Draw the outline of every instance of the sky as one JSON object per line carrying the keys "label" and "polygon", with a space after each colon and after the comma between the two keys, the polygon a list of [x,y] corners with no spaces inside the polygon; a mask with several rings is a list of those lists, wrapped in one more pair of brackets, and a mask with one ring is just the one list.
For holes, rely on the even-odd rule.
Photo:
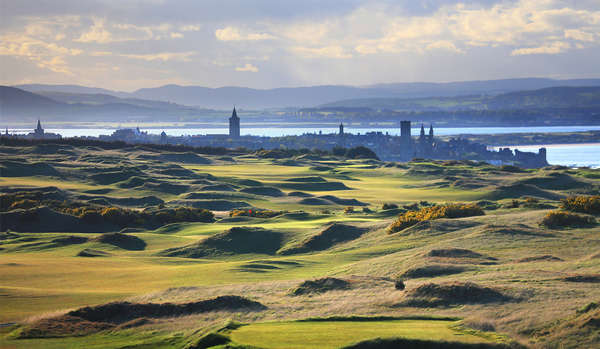
{"label": "sky", "polygon": [[29,83],[76,84],[126,91],[171,84],[214,87],[231,86],[266,88],[320,85],[363,85],[398,82],[440,82],[528,77],[569,78],[600,78],[600,0],[514,0],[510,1],[394,0],[251,0],[0,0],[0,84],[11,85]]}

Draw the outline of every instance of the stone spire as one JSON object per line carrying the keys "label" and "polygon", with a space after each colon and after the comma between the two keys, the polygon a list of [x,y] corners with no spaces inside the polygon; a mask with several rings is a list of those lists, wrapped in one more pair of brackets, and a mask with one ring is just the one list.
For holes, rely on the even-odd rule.
{"label": "stone spire", "polygon": [[236,109],[234,106],[233,111],[231,116],[229,119],[229,136],[232,137],[240,137],[240,119],[237,115]]}
{"label": "stone spire", "polygon": [[432,142],[433,142],[434,133],[432,124],[430,124],[429,135],[429,141]]}

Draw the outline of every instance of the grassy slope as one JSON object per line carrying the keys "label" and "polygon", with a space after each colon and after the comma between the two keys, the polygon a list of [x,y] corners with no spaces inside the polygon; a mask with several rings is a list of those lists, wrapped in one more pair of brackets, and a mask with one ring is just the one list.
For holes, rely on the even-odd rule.
{"label": "grassy slope", "polygon": [[[502,331],[517,334],[522,327],[533,326],[600,297],[593,284],[578,284],[578,293],[571,292],[572,285],[556,280],[562,275],[578,272],[598,272],[600,259],[588,258],[600,248],[596,228],[569,230],[538,235],[496,233],[490,226],[512,226],[522,224],[534,229],[546,210],[517,209],[488,211],[486,216],[456,220],[449,230],[441,226],[410,234],[387,235],[383,228],[392,220],[379,214],[342,215],[339,206],[326,207],[334,210],[333,214],[319,214],[324,207],[303,205],[291,197],[257,197],[249,201],[253,206],[282,210],[303,210],[313,213],[306,218],[297,219],[284,217],[209,224],[186,223],[133,234],[145,240],[147,247],[142,251],[130,251],[94,242],[55,248],[23,248],[23,243],[1,244],[0,293],[3,299],[0,309],[0,322],[10,322],[72,308],[131,297],[154,301],[179,301],[229,293],[249,295],[268,304],[272,310],[255,318],[238,315],[243,321],[282,320],[327,314],[415,314],[423,310],[388,307],[403,300],[403,295],[393,291],[388,284],[364,286],[356,290],[317,297],[311,301],[288,299],[286,291],[301,280],[328,275],[354,275],[392,277],[411,267],[430,264],[431,260],[423,257],[430,249],[454,247],[466,248],[497,258],[498,264],[479,265],[459,275],[437,277],[433,281],[466,280],[501,287],[520,295],[530,295],[527,302],[509,304],[493,312],[482,306],[436,310],[440,314],[459,315],[474,319],[488,318]],[[479,200],[498,185],[542,175],[530,172],[514,174],[490,171],[459,165],[448,167],[454,172],[486,181],[487,185],[475,190],[449,186],[440,189],[441,175],[411,175],[403,168],[374,168],[356,161],[337,164],[335,172],[310,170],[311,164],[296,166],[273,165],[269,160],[239,159],[237,164],[184,165],[198,173],[210,173],[223,182],[239,179],[254,179],[272,187],[297,177],[320,176],[329,181],[340,181],[353,190],[321,191],[302,190],[316,196],[327,195],[356,199],[369,203],[374,210],[384,202],[407,203],[423,200],[438,202]],[[173,247],[184,246],[235,226],[254,226],[286,232],[291,236],[290,244],[305,239],[333,221],[373,227],[372,231],[355,240],[318,253],[289,256],[251,254],[207,259],[192,259],[155,256],[157,252]],[[0,185],[7,187],[26,186],[37,187],[52,186],[76,192],[102,188],[112,190],[109,195],[124,197],[158,196],[167,201],[180,196],[141,189],[123,189],[115,185],[97,185],[82,178],[61,179],[42,177],[1,177]],[[141,340],[135,330],[119,335],[104,335],[58,340],[0,342],[33,347],[41,342],[51,346],[91,343],[132,343]],[[149,338],[156,338],[180,331],[190,331],[202,324],[210,324],[216,319],[200,318],[191,324],[169,325]],[[292,261],[297,264],[252,272],[247,265],[264,261]],[[513,263],[519,258],[547,254],[562,258],[564,262]],[[84,248],[97,249],[111,253],[110,257],[84,258],[74,256]],[[20,234],[45,241],[61,235],[95,236],[93,234]],[[185,286],[201,287],[188,291],[160,293],[165,289]],[[432,279],[419,279],[407,285],[411,289]],[[268,325],[253,325],[240,328],[242,332]],[[442,339],[455,340],[453,331]],[[292,326],[284,322],[276,326]]]}

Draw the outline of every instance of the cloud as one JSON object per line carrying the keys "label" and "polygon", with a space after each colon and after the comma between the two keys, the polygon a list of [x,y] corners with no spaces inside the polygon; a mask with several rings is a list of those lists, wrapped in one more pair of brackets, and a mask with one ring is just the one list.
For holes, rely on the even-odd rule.
{"label": "cloud", "polygon": [[339,59],[345,59],[352,58],[351,54],[346,52],[342,47],[338,46],[329,46],[317,48],[313,48],[296,46],[291,48],[293,52],[297,53],[306,58],[317,58],[321,57]]}
{"label": "cloud", "polygon": [[186,32],[190,32],[199,31],[201,30],[201,26],[199,25],[185,25],[180,27],[180,31]]}
{"label": "cloud", "polygon": [[98,57],[105,56],[111,56],[112,54],[112,52],[108,51],[94,51],[90,53],[89,52],[90,56]]}
{"label": "cloud", "polygon": [[197,55],[196,52],[190,52],[167,52],[148,54],[121,54],[121,56],[126,58],[137,59],[151,62],[154,61],[164,61],[162,62],[171,61],[176,61],[187,62],[191,61],[191,56]]}
{"label": "cloud", "polygon": [[536,54],[556,54],[564,52],[572,46],[566,42],[557,41],[548,45],[536,47],[515,49],[511,52],[511,56],[527,55]]}
{"label": "cloud", "polygon": [[267,33],[242,33],[239,29],[234,27],[229,26],[222,29],[217,29],[215,32],[215,36],[218,40],[223,41],[256,41],[273,39],[276,38],[272,35]]}
{"label": "cloud", "polygon": [[432,42],[425,47],[426,50],[438,50],[438,49],[450,51],[462,54],[466,53],[464,51],[456,47],[453,42],[442,40],[440,41]]}
{"label": "cloud", "polygon": [[64,47],[52,42],[48,42],[24,35],[14,34],[0,35],[0,56],[10,56],[25,59],[34,62],[38,67],[46,69],[59,73],[71,74],[64,57],[71,56],[78,56],[84,52],[79,49]]}
{"label": "cloud", "polygon": [[236,71],[245,72],[257,72],[260,70],[255,66],[251,64],[247,63],[242,67],[236,67],[235,69]]}
{"label": "cloud", "polygon": [[172,26],[167,23],[163,23],[151,26],[144,26],[128,23],[113,23],[107,24],[107,20],[103,18],[92,18],[93,23],[88,30],[82,33],[78,38],[73,40],[74,42],[85,43],[92,43],[107,44],[115,42],[140,41],[149,40],[161,40],[167,38],[181,38],[183,34],[176,32],[169,33]]}
{"label": "cloud", "polygon": [[87,32],[81,34],[79,38],[74,40],[76,42],[88,43],[92,42],[101,43],[109,43],[113,41],[112,34],[104,28],[105,21],[104,19],[94,18],[93,20],[93,24]]}
{"label": "cloud", "polygon": [[577,29],[567,29],[569,30],[565,30],[564,34],[565,38],[569,39],[573,39],[578,41],[593,42],[594,40],[594,36],[592,33],[588,33]]}

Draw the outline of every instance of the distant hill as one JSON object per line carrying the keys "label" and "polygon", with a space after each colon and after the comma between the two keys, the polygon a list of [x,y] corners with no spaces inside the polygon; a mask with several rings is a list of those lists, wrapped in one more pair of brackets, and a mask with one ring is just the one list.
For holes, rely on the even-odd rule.
{"label": "distant hill", "polygon": [[25,106],[31,110],[40,112],[46,110],[51,110],[63,108],[63,103],[58,102],[49,98],[36,94],[16,88],[4,86],[0,86],[0,112],[3,116],[20,110]]}
{"label": "distant hill", "polygon": [[34,93],[7,86],[0,86],[0,120],[7,122],[33,121],[39,118],[55,121],[70,121],[79,122],[102,121],[130,121],[145,122],[182,120],[198,118],[200,114],[207,115],[214,115],[216,111],[199,109],[165,102],[136,99],[124,99],[104,94],[82,94],[58,92],[47,92]]}
{"label": "distant hill", "polygon": [[312,107],[344,100],[379,98],[407,99],[418,98],[468,96],[466,95],[484,96],[495,95],[510,92],[562,86],[600,86],[600,79],[557,80],[540,78],[522,78],[484,81],[472,81],[441,83],[403,83],[381,84],[357,87],[336,85],[265,89],[256,89],[241,87],[230,87],[212,88],[197,86],[168,85],[152,88],[143,88],[130,93],[72,85],[49,85],[33,84],[16,86],[31,92],[57,92],[111,95],[117,97],[160,101],[204,108],[228,110],[234,105],[247,109],[261,109],[295,107]]}
{"label": "distant hill", "polygon": [[49,91],[41,91],[36,94],[61,102],[69,104],[77,104],[98,105],[119,103],[168,111],[200,111],[200,109],[191,107],[168,102],[131,98],[121,98],[111,95],[103,94],[72,93]]}
{"label": "distant hill", "polygon": [[357,109],[364,108],[379,110],[387,109],[401,111],[446,111],[469,110],[511,110],[534,109],[600,107],[600,85],[591,87],[554,87],[528,91],[509,92],[494,96],[481,96],[473,95],[469,96],[447,97],[415,98],[408,99],[404,98],[371,98],[342,100],[337,102],[324,104],[314,109],[321,110],[337,110],[342,111],[349,108]]}
{"label": "distant hill", "polygon": [[571,87],[575,86],[579,87],[600,86],[600,79],[579,79],[559,80],[543,78],[519,78],[515,79],[488,80],[476,81],[451,82],[443,83],[396,83],[371,85],[366,87],[392,91],[398,95],[408,98],[427,97],[443,97],[473,95],[494,95],[514,91],[536,90],[551,87]]}
{"label": "distant hill", "polygon": [[88,94],[106,94],[116,96],[125,96],[129,93],[124,92],[114,91],[106,89],[93,87],[89,87],[77,85],[71,85],[65,84],[61,85],[43,84],[24,84],[20,85],[12,86],[20,89],[35,93],[42,92],[57,92],[70,93],[81,94],[79,93]]}

